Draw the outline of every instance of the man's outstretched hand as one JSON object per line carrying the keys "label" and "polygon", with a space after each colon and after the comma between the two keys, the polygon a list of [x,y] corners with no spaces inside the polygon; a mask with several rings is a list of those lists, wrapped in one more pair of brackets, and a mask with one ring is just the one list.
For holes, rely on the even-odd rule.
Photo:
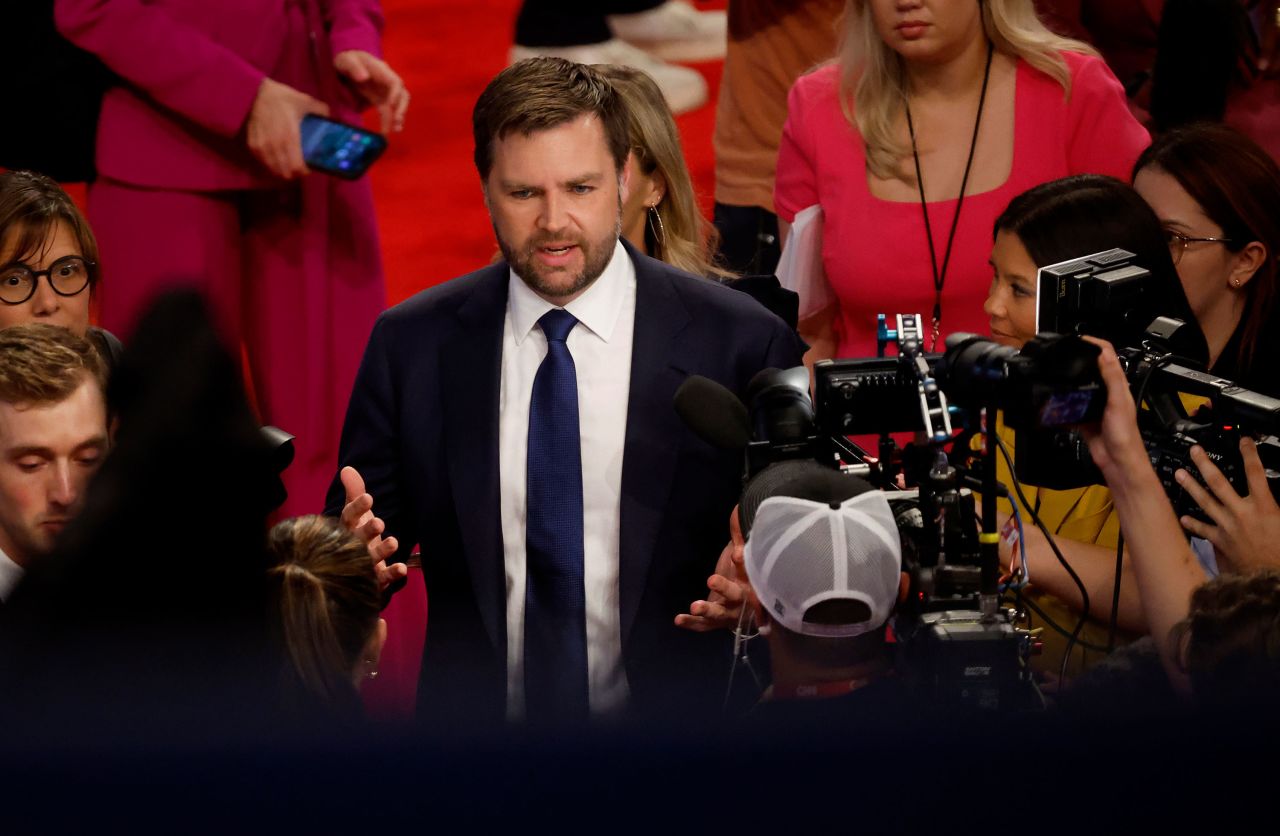
{"label": "man's outstretched hand", "polygon": [[736,507],[731,517],[731,541],[726,546],[717,562],[715,572],[707,581],[709,592],[708,598],[692,602],[688,612],[675,616],[675,626],[696,632],[706,632],[718,629],[733,629],[738,626],[744,606],[748,605],[751,592],[744,566],[744,542],[739,525]]}
{"label": "man's outstretched hand", "polygon": [[346,495],[346,501],[340,517],[343,526],[357,535],[367,545],[377,576],[380,590],[384,591],[392,584],[407,577],[407,566],[402,563],[387,564],[386,560],[395,554],[398,544],[394,537],[382,538],[386,524],[373,513],[373,497],[365,491],[364,480],[355,468],[347,466],[339,473]]}

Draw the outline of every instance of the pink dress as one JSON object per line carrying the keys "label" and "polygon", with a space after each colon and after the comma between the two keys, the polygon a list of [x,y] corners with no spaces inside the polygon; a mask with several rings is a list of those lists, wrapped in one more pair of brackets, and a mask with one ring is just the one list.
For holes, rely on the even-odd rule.
{"label": "pink dress", "polygon": [[157,293],[182,284],[203,291],[232,347],[244,349],[261,418],[295,435],[296,459],[283,475],[290,496],[281,511],[287,516],[319,511],[336,470],[337,448],[345,408],[369,332],[387,300],[369,179],[347,182],[315,173],[294,184],[277,180],[248,152],[243,129],[262,80],[267,76],[328,102],[336,120],[359,123],[358,103],[331,67],[335,54],[352,48],[378,54],[383,17],[377,0],[55,0],[55,18],[62,35],[100,58],[120,79],[104,96],[95,155],[99,177],[90,187],[88,212],[101,251],[100,324],[126,339]]}
{"label": "pink dress", "polygon": [[[920,203],[882,200],[871,195],[867,181],[864,145],[856,128],[845,119],[838,101],[839,68],[833,63],[799,79],[789,95],[789,113],[780,148],[774,197],[779,216],[789,223],[800,210],[819,203],[824,210],[823,258],[827,279],[841,307],[836,326],[840,358],[874,356],[876,345],[876,314],[920,313],[927,324],[934,306],[933,276]],[[941,335],[961,331],[988,333],[988,319],[982,308],[993,276],[989,262],[994,222],[1013,197],[1038,184],[1072,174],[1097,172],[1128,180],[1134,162],[1151,139],[1129,112],[1121,85],[1099,58],[1064,52],[1073,80],[1069,100],[1057,81],[1019,60],[1016,73],[1014,153],[1010,176],[1002,186],[988,192],[966,195],[942,295]],[[956,206],[955,199],[928,203],[939,267]]]}

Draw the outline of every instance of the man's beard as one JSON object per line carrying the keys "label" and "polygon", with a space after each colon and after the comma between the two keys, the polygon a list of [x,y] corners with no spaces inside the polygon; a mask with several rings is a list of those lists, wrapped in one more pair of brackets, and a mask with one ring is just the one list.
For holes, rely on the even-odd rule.
{"label": "man's beard", "polygon": [[518,253],[501,235],[495,225],[495,235],[504,258],[513,271],[534,291],[544,298],[551,299],[570,297],[579,293],[598,279],[610,262],[621,233],[621,218],[620,213],[611,236],[596,241],[574,240],[573,244],[581,250],[583,258],[583,269],[566,285],[555,283],[539,272],[535,254],[544,245],[551,242],[564,243],[564,237],[537,235],[532,240]]}

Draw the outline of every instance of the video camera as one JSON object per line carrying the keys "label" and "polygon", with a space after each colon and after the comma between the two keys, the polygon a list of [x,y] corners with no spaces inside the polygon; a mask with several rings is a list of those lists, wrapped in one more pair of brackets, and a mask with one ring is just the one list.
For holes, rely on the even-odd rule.
{"label": "video camera", "polygon": [[[1204,339],[1195,323],[1170,316],[1168,295],[1129,252],[1116,249],[1041,268],[1037,281],[1037,335],[1019,350],[967,333],[948,337],[945,354],[925,354],[919,315],[899,315],[892,329],[884,315],[878,317],[878,357],[821,361],[814,366],[815,400],[808,399],[808,373],[803,369],[761,371],[749,387],[746,407],[729,393],[741,417],[746,479],[777,461],[805,457],[865,477],[891,494],[912,585],[909,602],[895,617],[895,629],[910,676],[948,703],[991,708],[1025,705],[1031,640],[999,602],[995,497],[1008,494],[995,480],[996,445],[988,443],[978,457],[956,443],[953,422],[972,435],[994,425],[997,410],[1017,434],[1016,479],[1040,487],[1065,489],[1103,482],[1075,426],[1100,420],[1107,396],[1097,365],[1099,349],[1080,335],[1100,336],[1115,344],[1140,409],[1139,424],[1154,465],[1179,514],[1203,515],[1172,477],[1180,466],[1197,475],[1187,452],[1199,443],[1241,493],[1246,485],[1237,442],[1241,432],[1276,433],[1280,428],[1280,402],[1194,369],[1207,355]],[[1214,412],[1189,415],[1183,402],[1188,394],[1212,400]],[[868,454],[848,436],[879,435],[877,455]],[[1272,438],[1259,446],[1265,460],[1280,459],[1280,446]],[[986,530],[979,531],[973,488],[981,491]],[[899,448],[892,434],[915,433],[915,441]],[[897,357],[884,356],[889,344],[897,344]]]}
{"label": "video camera", "polygon": [[1212,522],[1173,477],[1181,467],[1204,484],[1188,453],[1199,444],[1240,494],[1248,490],[1238,443],[1242,434],[1263,435],[1258,447],[1274,494],[1280,489],[1280,446],[1274,437],[1280,430],[1280,401],[1202,371],[1208,348],[1194,323],[1162,315],[1149,271],[1134,263],[1132,253],[1115,249],[1040,269],[1036,316],[1040,335],[1019,352],[970,335],[953,335],[948,341],[948,362],[953,371],[948,387],[957,402],[966,399],[960,389],[976,394],[984,389],[1004,410],[1006,424],[1019,432],[1016,474],[1021,482],[1052,489],[1068,489],[1104,483],[1078,431],[1069,427],[1099,420],[1106,399],[1096,369],[1096,349],[1074,347],[1053,356],[1045,354],[1043,341],[1061,341],[1043,332],[1096,335],[1110,340],[1115,346],[1136,401],[1146,406],[1138,412],[1139,428],[1152,463],[1177,513]]}
{"label": "video camera", "polygon": [[[894,628],[903,673],[944,706],[1012,709],[1039,704],[1026,661],[1032,649],[1030,634],[1013,626],[1013,612],[999,608],[997,589],[999,569],[995,540],[979,534],[973,489],[984,483],[974,475],[952,465],[942,448],[952,442],[952,411],[935,372],[941,358],[924,353],[920,316],[900,315],[893,329],[880,317],[880,357],[868,360],[828,361],[817,364],[817,410],[809,396],[809,374],[804,368],[761,371],[748,387],[746,408],[726,389],[724,415],[740,409],[744,437],[744,482],[776,462],[805,457],[865,478],[886,491],[902,538],[904,567],[912,581],[908,601],[895,615]],[[696,390],[708,387],[691,379],[677,396],[677,408],[694,430],[714,425],[690,405]],[[847,436],[869,431],[881,433],[879,456],[871,456]],[[925,441],[897,450],[890,432],[920,430]],[[985,481],[984,501],[992,505],[985,519],[994,520],[996,487],[993,468]],[[898,357],[882,356],[890,343],[898,346]],[[714,424],[723,439],[723,425],[735,423],[730,419]]]}

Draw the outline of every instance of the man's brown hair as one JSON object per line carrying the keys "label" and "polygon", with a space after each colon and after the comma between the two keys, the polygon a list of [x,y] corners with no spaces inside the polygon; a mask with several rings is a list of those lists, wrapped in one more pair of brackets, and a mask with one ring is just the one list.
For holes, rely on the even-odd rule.
{"label": "man's brown hair", "polygon": [[86,375],[105,391],[105,367],[98,351],[86,340],[61,327],[40,323],[29,323],[0,329],[0,401],[12,404],[43,404],[58,403],[72,395],[83,384]]}
{"label": "man's brown hair", "polygon": [[630,143],[627,119],[622,100],[608,80],[591,67],[558,58],[540,57],[518,62],[497,75],[480,95],[473,110],[474,160],[481,179],[486,181],[493,164],[493,142],[515,132],[525,136],[562,125],[590,113],[600,119],[610,151],[620,173],[625,165]]}

